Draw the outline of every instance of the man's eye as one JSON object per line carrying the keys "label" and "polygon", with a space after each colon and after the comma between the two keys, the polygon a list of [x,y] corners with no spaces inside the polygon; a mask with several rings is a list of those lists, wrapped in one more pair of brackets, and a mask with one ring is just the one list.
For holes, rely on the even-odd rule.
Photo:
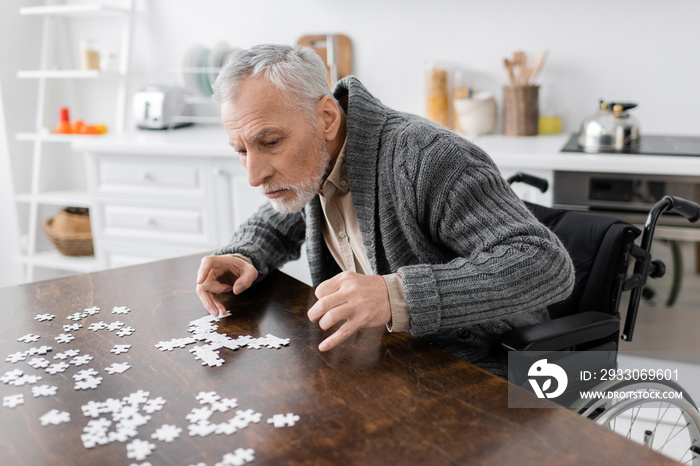
{"label": "man's eye", "polygon": [[239,149],[241,150],[236,150],[236,152],[239,156],[243,157],[247,155],[247,151],[244,149]]}
{"label": "man's eye", "polygon": [[268,141],[263,144],[267,147],[273,147],[278,144],[278,140],[271,140],[273,141]]}

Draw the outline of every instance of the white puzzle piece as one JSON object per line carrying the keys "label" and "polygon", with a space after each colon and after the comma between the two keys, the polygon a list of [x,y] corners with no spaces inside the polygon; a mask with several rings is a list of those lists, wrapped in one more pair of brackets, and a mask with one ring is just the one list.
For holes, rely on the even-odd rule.
{"label": "white puzzle piece", "polygon": [[247,463],[254,461],[255,457],[254,458],[255,451],[252,449],[248,449],[238,448],[232,453],[225,454],[222,459],[222,463],[225,465],[236,466],[242,466]]}
{"label": "white puzzle piece", "polygon": [[3,407],[7,407],[12,408],[16,407],[16,406],[24,404],[24,394],[16,394],[14,395],[3,396]]}
{"label": "white puzzle piece", "polygon": [[24,374],[24,372],[20,369],[14,369],[16,370],[7,371],[1,378],[0,376],[0,381],[1,381],[6,384],[9,384]]}
{"label": "white puzzle piece", "polygon": [[70,413],[64,411],[60,411],[56,409],[53,409],[40,417],[41,426],[56,425],[70,421]]}
{"label": "white puzzle piece", "polygon": [[75,339],[75,338],[76,337],[69,333],[63,333],[54,338],[59,343],[69,343]]}
{"label": "white puzzle piece", "polygon": [[48,384],[41,385],[32,387],[32,394],[35,398],[43,396],[55,396],[57,392],[57,387],[48,385]]}
{"label": "white puzzle piece", "polygon": [[179,437],[183,429],[174,425],[166,424],[161,425],[151,436],[151,438],[161,441],[170,443]]}
{"label": "white puzzle piece", "polygon": [[56,375],[55,374],[64,372],[68,367],[70,367],[68,363],[61,361],[62,362],[52,364],[45,369],[46,372],[52,375]]}
{"label": "white puzzle piece", "polygon": [[100,309],[99,307],[93,306],[94,307],[87,308],[82,312],[83,317],[92,316],[93,316],[99,313]]}
{"label": "white puzzle piece", "polygon": [[38,314],[34,317],[36,321],[43,322],[50,321],[54,319],[55,315],[47,313],[43,313],[45,314]]}
{"label": "white puzzle piece", "polygon": [[75,390],[80,390],[95,389],[102,383],[103,377],[88,377],[84,379],[76,381],[74,386]]}
{"label": "white puzzle piece", "polygon": [[141,461],[151,454],[154,449],[156,448],[155,444],[149,442],[145,440],[135,439],[131,443],[127,444],[127,457]]}
{"label": "white puzzle piece", "polygon": [[69,363],[77,367],[88,364],[89,362],[93,360],[93,356],[92,356],[88,354],[84,354],[84,355],[77,356],[72,359]]}
{"label": "white puzzle piece", "polygon": [[116,345],[109,351],[112,353],[117,355],[120,354],[128,352],[132,345]]}
{"label": "white puzzle piece", "polygon": [[100,373],[96,370],[92,368],[86,368],[88,369],[81,370],[72,376],[74,380],[79,381],[88,379],[95,376],[99,374]]}
{"label": "white puzzle piece", "polygon": [[300,416],[290,413],[285,414],[276,414],[267,420],[267,422],[272,424],[277,428],[289,426],[294,426],[296,422],[300,420]]}
{"label": "white puzzle piece", "polygon": [[109,366],[105,368],[105,371],[112,375],[116,373],[122,373],[129,369],[132,366],[127,362],[123,362],[125,363],[114,363]]}

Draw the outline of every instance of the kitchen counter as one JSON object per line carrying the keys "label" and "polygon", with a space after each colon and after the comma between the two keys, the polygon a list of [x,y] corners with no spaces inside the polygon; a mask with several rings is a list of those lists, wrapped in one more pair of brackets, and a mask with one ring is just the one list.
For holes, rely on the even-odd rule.
{"label": "kitchen counter", "polygon": [[472,141],[486,151],[500,168],[510,168],[540,170],[554,170],[625,173],[679,175],[700,176],[700,157],[676,156],[661,155],[655,156],[632,154],[598,154],[559,152],[570,137],[567,133],[562,135],[523,137],[509,137],[501,135],[486,135],[475,138]]}
{"label": "kitchen counter", "polygon": [[[509,137],[501,135],[486,135],[474,138],[473,142],[485,150],[501,169],[536,170],[554,170],[681,175],[700,176],[700,157],[666,156],[656,156],[629,154],[595,154],[559,152],[569,138],[568,133],[559,135],[524,137]],[[201,155],[211,157],[230,157],[235,159],[235,154],[228,144],[226,134],[222,126],[194,126],[168,131],[153,131],[139,130],[121,135],[110,135],[105,137],[85,138],[78,138],[72,143],[75,149],[81,151],[160,153],[166,152],[173,156],[185,156]]]}
{"label": "kitchen counter", "polygon": [[223,127],[218,125],[204,126],[196,125],[172,130],[136,130],[117,135],[105,135],[104,137],[76,138],[72,142],[74,150],[87,152],[94,151],[102,153],[114,153],[137,152],[141,154],[162,154],[166,151],[169,155],[178,156],[185,156],[230,157],[237,160],[238,158],[233,150],[228,144],[228,138]]}

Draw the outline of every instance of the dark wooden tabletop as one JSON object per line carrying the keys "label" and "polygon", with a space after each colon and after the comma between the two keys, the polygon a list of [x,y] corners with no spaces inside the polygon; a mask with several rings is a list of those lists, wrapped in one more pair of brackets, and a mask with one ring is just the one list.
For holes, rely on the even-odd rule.
{"label": "dark wooden tabletop", "polygon": [[[0,289],[3,322],[0,338],[2,359],[46,344],[53,351],[13,363],[4,360],[2,374],[17,370],[42,378],[19,386],[0,383],[3,397],[22,393],[25,404],[2,408],[0,439],[3,465],[122,464],[185,465],[203,463],[211,466],[239,448],[254,449],[254,464],[362,464],[497,464],[673,464],[664,458],[564,409],[508,409],[507,382],[404,333],[389,334],[381,329],[365,331],[328,353],[319,353],[317,346],[327,334],[305,317],[315,298],[311,288],[279,272],[240,296],[225,298],[232,315],[220,321],[218,331],[234,339],[246,334],[256,338],[271,334],[290,341],[279,349],[224,348],[218,351],[225,363],[219,367],[202,365],[189,350],[205,341],[164,352],[155,347],[158,342],[188,337],[189,322],[206,315],[193,289],[200,257],[184,258]],[[101,417],[113,423],[107,430],[114,431],[119,419],[113,414],[84,415],[82,406],[126,397],[140,390],[148,392],[148,399],[165,398],[162,410],[153,412],[132,438],[86,448],[80,437]],[[212,390],[223,398],[236,398],[238,406],[226,412],[213,412],[208,422],[223,425],[243,409],[260,413],[261,421],[233,432],[190,437],[188,414],[204,405],[195,396]],[[88,364],[52,374],[29,365],[31,358],[40,357],[57,364],[56,356],[71,348],[94,357]],[[103,382],[94,389],[75,390],[75,375],[88,368],[94,368]],[[156,448],[143,461],[128,457],[127,445],[135,439],[147,440]],[[179,426],[183,432],[172,443],[150,438],[164,424]],[[135,333],[121,337],[109,329],[89,330],[90,325],[101,321],[133,327]],[[43,426],[39,418],[53,409],[70,413],[70,422]],[[266,421],[275,414],[295,413],[300,419],[292,426],[277,428]],[[76,339],[64,344],[55,340],[67,324],[82,323],[84,327],[70,332]],[[99,313],[74,322],[66,317],[94,306],[100,308]],[[33,397],[32,388],[45,385],[58,387],[55,395]],[[132,368],[110,375],[104,368],[127,361]],[[115,345],[132,345],[128,352],[120,354],[109,352]],[[27,333],[41,336],[33,343],[16,341]],[[34,316],[46,313],[56,315],[52,321],[37,321]],[[115,305],[132,309],[128,314],[112,314]],[[136,406],[144,417],[145,399]],[[535,396],[522,391],[523,403]]]}

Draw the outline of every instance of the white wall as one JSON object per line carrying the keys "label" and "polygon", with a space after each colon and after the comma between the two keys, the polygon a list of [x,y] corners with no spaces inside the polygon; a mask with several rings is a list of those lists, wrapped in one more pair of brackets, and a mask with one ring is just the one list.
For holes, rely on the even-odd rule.
{"label": "white wall", "polygon": [[[354,43],[354,72],[385,104],[414,113],[423,114],[423,69],[425,61],[447,61],[471,74],[475,89],[494,92],[499,99],[506,80],[501,62],[519,48],[533,54],[548,49],[550,53],[541,80],[544,90],[553,86],[566,131],[575,131],[583,118],[596,110],[598,99],[636,101],[640,106],[633,111],[645,133],[700,134],[700,92],[698,88],[700,44],[700,2],[693,0],[590,0],[583,2],[552,0],[453,0],[356,0],[352,2],[332,0],[136,0],[139,7],[136,20],[132,91],[146,84],[180,81],[170,70],[180,64],[185,50],[196,42],[211,47],[222,39],[239,48],[264,42],[293,43],[304,34],[335,32],[348,35]],[[0,74],[4,90],[10,150],[13,156],[16,189],[27,190],[29,144],[14,142],[13,133],[32,130],[36,83],[16,80],[15,71],[37,67],[40,21],[16,15],[20,6],[40,4],[42,0],[3,0],[0,4]],[[114,96],[108,83],[85,83],[75,97],[59,88],[59,97],[48,104],[46,125],[54,126],[57,108],[68,102],[83,119],[113,124]],[[102,39],[107,47],[114,46],[114,25],[92,20],[76,20],[67,43],[76,49],[79,38]],[[73,177],[77,166],[67,166],[54,174],[59,178]],[[7,243],[9,224],[0,223],[0,243]],[[6,206],[11,200],[3,196],[0,202]]]}
{"label": "white wall", "polygon": [[662,2],[655,0],[591,0],[584,2],[549,0],[452,1],[448,0],[356,0],[350,3],[331,0],[261,0],[250,2],[222,0],[177,1],[169,0],[148,0],[138,20],[135,84],[169,80],[168,68],[179,64],[186,48],[196,42],[211,46],[222,39],[237,47],[246,47],[263,42],[293,43],[302,35],[329,31],[343,33],[353,39],[355,72],[374,94],[391,107],[423,114],[423,65],[428,60],[447,61],[471,73],[477,89],[492,91],[500,98],[501,87],[506,81],[501,61],[520,48],[532,54],[549,49],[550,55],[542,76],[543,87],[554,85],[567,131],[574,131],[585,116],[596,111],[598,99],[636,101],[640,108],[633,110],[644,132],[685,133],[700,134],[700,93],[698,89],[700,42],[700,2],[689,0]]}

